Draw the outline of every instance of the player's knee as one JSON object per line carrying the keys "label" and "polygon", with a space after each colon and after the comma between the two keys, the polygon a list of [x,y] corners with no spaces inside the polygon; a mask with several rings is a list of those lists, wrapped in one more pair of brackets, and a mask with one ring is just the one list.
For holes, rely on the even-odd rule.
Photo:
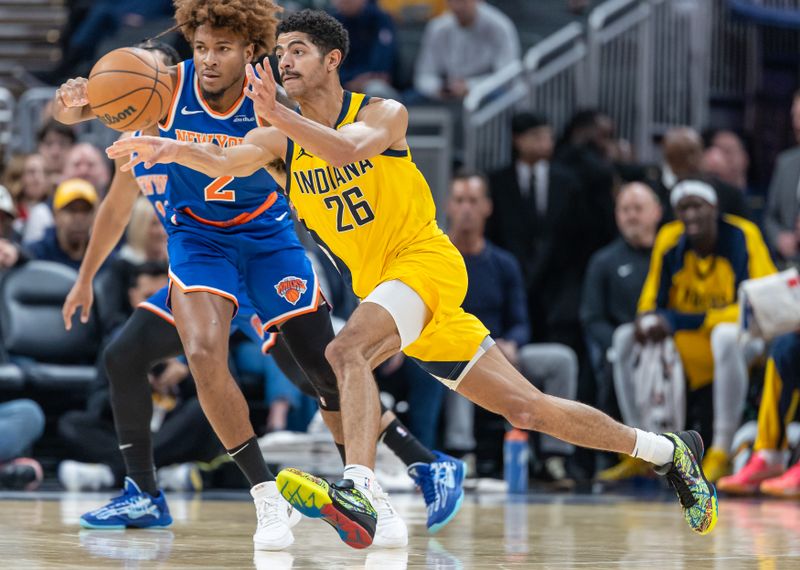
{"label": "player's knee", "polygon": [[118,380],[129,376],[131,371],[135,370],[142,365],[142,360],[137,353],[135,344],[128,342],[126,335],[122,334],[107,345],[103,353],[102,358],[103,364],[107,373],[110,383],[114,384]]}
{"label": "player's knee", "polygon": [[185,356],[189,362],[192,369],[209,373],[210,374],[201,374],[194,379],[198,383],[202,383],[205,377],[210,376],[215,376],[215,370],[224,364],[227,369],[227,358],[220,351],[217,345],[209,339],[201,338],[196,339],[192,339],[184,343]]}
{"label": "player's knee", "polygon": [[537,412],[541,409],[543,395],[539,391],[535,391],[525,396],[517,395],[509,397],[504,404],[503,417],[514,427],[520,429],[537,431],[541,429],[542,414]]}
{"label": "player's knee", "polygon": [[343,338],[337,337],[327,345],[325,352],[325,358],[339,378],[341,376],[340,372],[346,367],[364,360],[363,356],[357,346]]}

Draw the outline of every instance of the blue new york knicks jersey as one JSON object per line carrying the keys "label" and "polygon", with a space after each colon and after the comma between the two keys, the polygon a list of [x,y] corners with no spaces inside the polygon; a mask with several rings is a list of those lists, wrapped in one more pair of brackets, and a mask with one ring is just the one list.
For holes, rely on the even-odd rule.
{"label": "blue new york knicks jersey", "polygon": [[[145,196],[151,204],[156,212],[161,223],[166,229],[167,217],[167,208],[169,204],[166,194],[167,178],[167,166],[163,164],[155,164],[150,168],[146,168],[140,163],[133,167],[132,173],[143,196]],[[132,136],[137,137],[141,135],[141,131],[136,131]]]}
{"label": "blue new york knicks jersey", "polygon": [[[278,215],[288,210],[288,203],[278,191],[278,185],[264,168],[247,177],[237,177],[225,176],[214,178],[178,164],[168,164],[166,168],[169,178],[168,196],[171,207],[190,216],[196,220],[215,226],[232,227],[254,218],[268,208]],[[223,113],[216,113],[203,99],[193,61],[189,59],[177,65],[177,81],[171,105],[167,117],[159,126],[161,136],[181,141],[211,143],[226,147],[241,144],[246,133],[260,125],[251,100],[242,95],[229,110]]]}

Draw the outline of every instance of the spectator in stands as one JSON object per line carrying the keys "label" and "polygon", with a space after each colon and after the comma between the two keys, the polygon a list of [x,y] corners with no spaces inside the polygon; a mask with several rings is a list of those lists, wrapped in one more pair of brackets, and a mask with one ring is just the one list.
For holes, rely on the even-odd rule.
{"label": "spectator in stands", "polygon": [[[148,376],[152,387],[154,408],[151,429],[155,432],[153,452],[160,485],[168,490],[199,490],[202,484],[195,461],[208,461],[219,455],[222,449],[200,407],[193,384],[189,379],[189,367],[181,360],[172,358],[154,366]],[[97,380],[92,387],[86,410],[68,412],[59,419],[58,432],[67,445],[70,459],[59,464],[59,480],[69,490],[96,490],[120,485],[126,471],[114,428],[106,374],[103,366],[99,366]],[[143,263],[132,273],[128,291],[128,312],[168,283],[166,263]]]}
{"label": "spectator in stands", "polygon": [[377,0],[382,9],[390,13],[396,21],[404,21],[423,22],[428,20],[443,13],[447,6],[447,0]]}
{"label": "spectator in stands", "polygon": [[73,146],[67,156],[63,174],[63,180],[78,178],[90,182],[95,188],[101,199],[105,194],[111,179],[111,171],[109,162],[105,155],[93,145],[88,143],[80,143]]}
{"label": "spectator in stands", "polygon": [[[800,255],[800,200],[798,196],[798,180],[800,180],[800,146],[795,146],[782,152],[777,158],[768,193],[764,223],[765,233],[770,247],[785,261],[796,261]],[[791,118],[797,144],[800,145],[800,91],[796,91],[791,110]]]}
{"label": "spectator in stands", "polygon": [[40,154],[31,154],[17,157],[13,159],[6,172],[5,177],[7,187],[16,200],[17,216],[15,223],[15,229],[20,235],[21,241],[27,243],[42,240],[47,229],[53,226],[54,222],[52,211],[49,202],[53,188],[47,173],[44,157]]}
{"label": "spectator in stands", "polygon": [[62,176],[68,153],[77,140],[76,134],[72,127],[63,124],[53,119],[49,119],[40,129],[37,134],[38,153],[44,157],[45,165],[53,189],[62,181]]}
{"label": "spectator in stands", "polygon": [[590,356],[598,383],[598,405],[607,412],[613,413],[616,408],[612,381],[606,357],[611,346],[614,332],[620,325],[633,322],[636,315],[637,303],[648,272],[651,252],[662,213],[658,198],[650,187],[642,183],[633,182],[623,186],[616,197],[615,217],[621,236],[592,256],[586,273],[580,310],[581,322],[586,335]]}
{"label": "spectator in stands", "polygon": [[671,204],[670,193],[673,187],[680,181],[688,179],[702,179],[714,188],[718,197],[719,211],[749,219],[750,213],[741,191],[712,176],[704,176],[702,163],[704,150],[702,137],[694,129],[687,127],[677,127],[668,131],[662,142],[664,162],[656,178],[647,181],[655,189],[661,201],[664,212],[663,222],[672,221],[675,217]]}
{"label": "spectator in stands", "polygon": [[69,179],[60,184],[56,190],[53,200],[53,206],[55,213],[55,227],[48,230],[42,240],[30,244],[29,248],[32,258],[57,262],[78,269],[85,253],[88,243],[98,197],[91,183],[78,179]]}
{"label": "spectator in stands", "polygon": [[[685,180],[673,187],[670,198],[679,221],[665,225],[658,233],[653,250],[650,268],[639,302],[635,331],[619,332],[614,336],[614,350],[621,355],[629,352],[634,334],[638,342],[657,342],[669,335],[673,337],[687,377],[690,394],[711,384],[713,396],[713,439],[703,461],[706,478],[715,481],[729,472],[729,457],[733,436],[739,426],[748,389],[747,363],[758,355],[756,343],[739,344],[737,289],[743,280],[773,274],[775,269],[760,232],[752,222],[733,216],[719,216],[717,193],[709,184],[699,180]],[[617,476],[637,471],[631,460],[625,460],[618,468]],[[621,407],[634,395],[616,392]]]}
{"label": "spectator in stands", "polygon": [[417,92],[427,99],[442,101],[461,101],[473,86],[499,69],[520,58],[520,42],[514,23],[498,9],[486,2],[479,0],[448,0],[449,11],[429,22],[426,28],[415,68],[414,86]]}
{"label": "spectator in stands", "polygon": [[560,225],[570,208],[570,203],[577,193],[578,182],[560,162],[551,162],[554,144],[552,128],[543,116],[524,112],[513,116],[511,124],[514,163],[492,173],[489,178],[493,208],[487,224],[487,238],[500,247],[511,252],[516,258],[523,270],[529,302],[530,321],[537,323],[536,339],[544,339],[546,331],[546,301],[543,294],[543,280],[550,275],[553,261],[552,256],[556,254]]}
{"label": "spectator in stands", "polygon": [[376,4],[367,0],[332,0],[332,13],[348,31],[350,44],[348,54],[340,68],[340,78],[345,89],[365,93],[369,95],[387,98],[397,98],[398,94],[392,85],[392,79],[397,61],[397,51],[395,26],[391,17]]}
{"label": "spectator in stands", "polygon": [[[463,304],[464,309],[474,314],[486,325],[501,351],[531,382],[546,393],[569,399],[575,399],[577,387],[578,362],[575,353],[566,346],[555,344],[529,344],[530,327],[525,308],[527,304],[520,267],[513,255],[489,242],[484,235],[485,225],[492,208],[487,178],[477,172],[461,172],[455,176],[452,182],[447,208],[449,224],[448,235],[464,257],[470,284]],[[573,454],[573,446],[546,436],[541,436],[542,471],[546,477],[565,486],[574,484],[567,475],[565,459]],[[467,434],[472,434],[472,414],[448,413],[449,432],[455,422],[465,425]],[[456,410],[466,401],[453,392],[447,396],[449,412]]]}
{"label": "spectator in stands", "polygon": [[16,215],[16,209],[10,193],[4,186],[0,186],[0,270],[4,270],[15,266],[19,263],[24,260],[24,256],[21,252],[19,235],[14,228],[14,223]]}
{"label": "spectator in stands", "polygon": [[718,178],[720,180],[724,180],[732,176],[732,166],[727,157],[722,150],[714,146],[709,146],[704,150],[701,165],[701,171],[704,175]]}
{"label": "spectator in stands", "polygon": [[741,138],[734,131],[722,129],[714,132],[710,138],[710,143],[711,147],[719,149],[725,157],[729,166],[726,176],[718,176],[722,181],[746,193],[748,188],[748,172],[750,161],[749,155]]}
{"label": "spectator in stands", "polygon": [[42,466],[35,460],[25,456],[43,433],[45,424],[44,414],[38,404],[31,400],[21,399],[0,403],[0,490],[32,490],[39,486],[43,478]]}

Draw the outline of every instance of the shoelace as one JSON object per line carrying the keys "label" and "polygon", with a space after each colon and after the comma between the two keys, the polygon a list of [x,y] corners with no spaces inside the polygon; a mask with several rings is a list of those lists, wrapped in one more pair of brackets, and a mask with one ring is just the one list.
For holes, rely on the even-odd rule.
{"label": "shoelace", "polygon": [[419,482],[419,485],[423,495],[426,505],[432,505],[436,498],[436,493],[435,489],[434,482],[435,473],[426,477],[422,477]]}
{"label": "shoelace", "polygon": [[391,512],[393,512],[393,508],[389,502],[389,495],[375,482],[372,492],[373,497],[376,508],[378,504],[380,504]]}
{"label": "shoelace", "polygon": [[682,506],[687,509],[692,507],[697,504],[698,501],[691,491],[688,485],[679,472],[674,466],[666,476],[668,482],[676,491]]}
{"label": "shoelace", "polygon": [[270,526],[270,524],[274,524],[273,521],[277,521],[280,517],[279,501],[274,498],[256,500],[257,526],[260,528]]}

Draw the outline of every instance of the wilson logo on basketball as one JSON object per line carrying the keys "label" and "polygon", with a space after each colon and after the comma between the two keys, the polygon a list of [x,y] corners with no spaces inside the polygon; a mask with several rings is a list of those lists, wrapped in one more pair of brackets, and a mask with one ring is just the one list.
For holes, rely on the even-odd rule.
{"label": "wilson logo on basketball", "polygon": [[307,281],[294,276],[290,276],[284,278],[275,285],[275,288],[278,295],[285,299],[293,305],[297,304],[301,297],[307,291]]}
{"label": "wilson logo on basketball", "polygon": [[98,119],[103,123],[109,125],[115,124],[123,121],[128,118],[136,112],[136,108],[130,104],[129,106],[120,112],[113,116],[107,113],[103,115],[98,116]]}

